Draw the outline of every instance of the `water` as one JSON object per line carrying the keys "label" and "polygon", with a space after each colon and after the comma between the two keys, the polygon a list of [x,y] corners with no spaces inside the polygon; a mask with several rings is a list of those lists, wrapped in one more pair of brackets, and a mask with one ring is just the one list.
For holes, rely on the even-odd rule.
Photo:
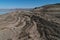
{"label": "water", "polygon": [[5,14],[11,12],[13,11],[11,11],[0,11],[0,16],[1,14]]}
{"label": "water", "polygon": [[4,14],[9,13],[7,11],[3,12],[5,11],[0,11],[0,14]]}

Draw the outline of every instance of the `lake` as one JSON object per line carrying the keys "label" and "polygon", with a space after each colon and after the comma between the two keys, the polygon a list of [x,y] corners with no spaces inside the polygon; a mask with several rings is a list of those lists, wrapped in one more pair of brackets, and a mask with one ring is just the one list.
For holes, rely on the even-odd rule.
{"label": "lake", "polygon": [[3,14],[5,14],[13,11],[15,10],[10,11],[12,10],[8,11],[0,11],[0,15]]}
{"label": "lake", "polygon": [[3,12],[4,11],[0,11],[0,15],[3,14],[9,13],[7,11]]}

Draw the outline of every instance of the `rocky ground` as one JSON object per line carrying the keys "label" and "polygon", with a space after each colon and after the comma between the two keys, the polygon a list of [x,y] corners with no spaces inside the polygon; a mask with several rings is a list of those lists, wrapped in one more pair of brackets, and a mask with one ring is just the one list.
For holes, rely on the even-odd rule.
{"label": "rocky ground", "polygon": [[[45,5],[47,6],[37,7],[31,10],[18,10],[14,12],[11,12],[12,13],[4,14],[4,15],[0,15],[0,40],[60,40],[60,15],[59,12],[60,12],[60,9],[59,8],[60,8],[60,4]],[[59,16],[58,16],[59,15]]]}

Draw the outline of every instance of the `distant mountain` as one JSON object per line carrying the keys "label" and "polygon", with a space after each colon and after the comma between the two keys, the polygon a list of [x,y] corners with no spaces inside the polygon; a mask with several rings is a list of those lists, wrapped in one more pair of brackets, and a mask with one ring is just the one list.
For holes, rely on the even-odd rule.
{"label": "distant mountain", "polygon": [[21,10],[19,9],[15,11],[8,13],[9,14],[0,15],[0,40],[60,40],[60,4],[49,4],[51,5],[40,6],[42,7],[37,7],[33,9],[30,9],[26,10],[28,9]]}

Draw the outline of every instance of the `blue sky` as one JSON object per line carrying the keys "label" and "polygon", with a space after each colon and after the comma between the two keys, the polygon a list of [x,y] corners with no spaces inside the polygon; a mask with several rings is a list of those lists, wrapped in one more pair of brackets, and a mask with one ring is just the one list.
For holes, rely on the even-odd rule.
{"label": "blue sky", "polygon": [[3,8],[32,8],[40,6],[49,4],[60,3],[60,0],[0,0],[0,6],[1,10]]}

